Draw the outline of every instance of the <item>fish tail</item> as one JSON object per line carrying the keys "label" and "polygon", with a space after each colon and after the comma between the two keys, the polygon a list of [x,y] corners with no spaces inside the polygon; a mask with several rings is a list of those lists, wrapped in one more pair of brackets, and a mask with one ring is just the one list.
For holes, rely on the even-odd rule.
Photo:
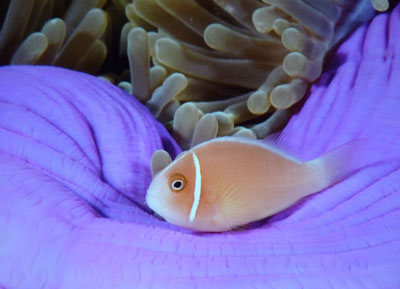
{"label": "fish tail", "polygon": [[355,173],[368,165],[365,155],[371,150],[368,147],[368,141],[363,139],[355,140],[344,144],[328,152],[316,159],[307,162],[307,165],[311,166],[321,182],[321,186],[329,186],[342,180]]}
{"label": "fish tail", "polygon": [[400,163],[400,150],[393,149],[393,143],[383,143],[368,139],[356,139],[340,146],[328,152],[317,159],[309,161],[307,164],[313,166],[313,168],[320,178],[323,183],[328,186],[340,181],[356,173],[362,169],[368,167],[386,162],[393,162]]}

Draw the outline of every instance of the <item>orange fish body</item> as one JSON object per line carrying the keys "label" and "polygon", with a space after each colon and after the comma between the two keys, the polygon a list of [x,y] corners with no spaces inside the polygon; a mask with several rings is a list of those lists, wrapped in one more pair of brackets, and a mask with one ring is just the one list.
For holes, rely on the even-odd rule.
{"label": "orange fish body", "polygon": [[198,231],[225,231],[272,215],[292,205],[302,198],[319,191],[330,185],[340,177],[337,172],[337,159],[343,159],[343,151],[348,151],[348,148],[336,150],[324,157],[307,162],[301,162],[275,147],[260,142],[231,137],[226,137],[210,141],[199,145],[184,153],[173,162],[156,174],[148,190],[146,198],[149,207],[164,218],[170,223]]}

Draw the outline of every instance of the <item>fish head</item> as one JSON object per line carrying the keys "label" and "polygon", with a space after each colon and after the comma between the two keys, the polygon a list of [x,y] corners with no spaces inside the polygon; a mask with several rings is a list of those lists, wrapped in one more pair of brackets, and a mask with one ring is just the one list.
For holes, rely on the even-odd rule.
{"label": "fish head", "polygon": [[146,202],[151,209],[170,223],[184,227],[189,220],[190,213],[194,198],[193,197],[196,176],[195,175],[195,168],[192,157],[190,153],[184,153],[160,172],[155,175],[147,191],[146,198]]}
{"label": "fish head", "polygon": [[149,207],[156,213],[168,222],[179,226],[198,231],[211,231],[214,226],[213,220],[215,209],[212,203],[209,202],[210,198],[204,195],[204,191],[208,190],[204,185],[205,180],[201,176],[201,167],[199,159],[194,151],[189,151],[184,153],[157,174],[155,174],[146,194],[146,201]]}

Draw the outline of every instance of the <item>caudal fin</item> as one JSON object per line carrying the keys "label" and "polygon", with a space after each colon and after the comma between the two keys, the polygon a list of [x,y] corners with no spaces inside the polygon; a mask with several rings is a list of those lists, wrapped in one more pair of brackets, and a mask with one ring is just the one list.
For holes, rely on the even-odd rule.
{"label": "caudal fin", "polygon": [[316,159],[314,159],[306,163],[314,168],[319,176],[321,181],[324,185],[328,186],[340,181],[353,174],[365,167],[377,161],[376,160],[371,162],[372,159],[367,155],[372,152],[367,139],[358,139],[344,144],[328,152]]}

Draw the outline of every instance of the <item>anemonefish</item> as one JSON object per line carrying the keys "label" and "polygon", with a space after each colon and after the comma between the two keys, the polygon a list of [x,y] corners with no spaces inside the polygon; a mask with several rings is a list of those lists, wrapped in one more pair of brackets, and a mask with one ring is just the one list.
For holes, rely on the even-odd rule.
{"label": "anemonefish", "polygon": [[201,144],[183,153],[172,162],[165,162],[165,167],[157,169],[146,195],[146,202],[151,209],[170,223],[196,231],[216,232],[229,230],[268,217],[289,207],[304,197],[322,190],[343,178],[350,171],[346,167],[346,163],[352,152],[352,145],[346,144],[314,160],[302,162],[276,146],[258,141],[235,137],[222,137]]}

